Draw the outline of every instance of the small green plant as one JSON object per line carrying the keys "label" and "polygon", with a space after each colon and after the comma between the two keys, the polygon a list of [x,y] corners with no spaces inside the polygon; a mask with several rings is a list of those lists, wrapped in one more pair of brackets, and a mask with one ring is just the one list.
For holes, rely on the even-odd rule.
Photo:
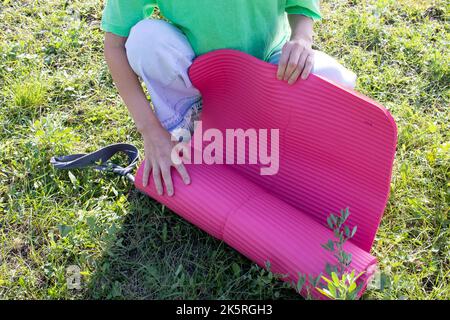
{"label": "small green plant", "polygon": [[[351,231],[348,226],[344,225],[350,215],[349,208],[340,211],[340,215],[331,214],[327,219],[327,223],[330,229],[332,229],[336,240],[331,239],[326,243],[321,246],[328,251],[332,252],[337,261],[337,265],[326,264],[326,271],[330,278],[320,274],[316,277],[309,275],[309,285],[305,286],[307,277],[306,275],[299,274],[299,279],[296,288],[299,293],[305,287],[306,289],[307,299],[311,299],[311,288],[315,288],[319,292],[330,299],[341,300],[353,300],[357,298],[362,286],[357,284],[357,280],[363,275],[363,272],[356,275],[354,269],[350,274],[347,270],[352,261],[352,255],[344,251],[344,244],[356,234],[357,228],[355,225]],[[321,278],[327,285],[320,282]]]}
{"label": "small green plant", "polygon": [[[315,277],[311,275],[307,275],[299,273],[299,275],[298,273],[299,278],[296,285],[296,289],[298,293],[302,292],[303,288],[305,288],[306,292],[305,298],[308,300],[312,300],[313,298],[312,294],[311,293],[311,288],[314,288],[318,286],[321,278],[323,274],[319,274],[319,276]],[[307,280],[308,278],[308,282],[307,284]]]}
{"label": "small green plant", "polygon": [[345,273],[340,277],[334,272],[331,273],[331,279],[324,276],[320,277],[327,283],[327,286],[322,288],[316,286],[316,288],[320,293],[329,298],[335,300],[354,300],[358,297],[358,293],[361,291],[361,286],[357,284],[357,280],[363,275],[363,272],[355,276],[355,269],[350,273]]}
{"label": "small green plant", "polygon": [[320,277],[327,283],[326,287],[321,288],[316,286],[316,288],[320,293],[331,299],[340,300],[353,300],[357,298],[362,286],[357,286],[357,281],[363,274],[363,272],[357,275],[356,275],[354,270],[350,273],[346,272],[352,261],[352,255],[344,251],[344,244],[356,234],[357,226],[353,226],[352,230],[345,224],[350,214],[348,207],[345,210],[341,210],[339,215],[330,214],[330,215],[327,219],[327,223],[330,229],[332,229],[336,240],[330,240],[325,244],[321,246],[327,250],[334,253],[334,256],[337,260],[337,265],[333,266],[329,264],[326,265],[326,271],[331,277],[331,279],[324,276]]}
{"label": "small green plant", "polygon": [[333,252],[334,256],[337,260],[338,264],[334,266],[327,264],[326,269],[327,273],[331,275],[332,272],[342,275],[347,269],[350,265],[352,260],[352,256],[350,253],[346,253],[343,248],[344,244],[355,235],[357,230],[357,226],[354,226],[351,231],[348,226],[344,225],[348,218],[350,214],[349,210],[347,207],[345,210],[341,210],[339,215],[330,214],[330,215],[327,219],[327,223],[329,227],[333,232],[336,240],[330,240],[326,243],[321,246],[328,251]]}

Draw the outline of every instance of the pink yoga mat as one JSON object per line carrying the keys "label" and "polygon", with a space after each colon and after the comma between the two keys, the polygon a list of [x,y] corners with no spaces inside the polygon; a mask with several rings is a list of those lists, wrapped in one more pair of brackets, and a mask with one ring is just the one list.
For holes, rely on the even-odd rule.
{"label": "pink yoga mat", "polygon": [[[347,225],[351,228],[357,224],[357,235],[347,243],[345,249],[354,256],[350,270],[366,271],[361,280],[367,285],[377,260],[369,253],[388,198],[392,168],[397,140],[397,130],[394,120],[386,109],[366,97],[314,75],[291,86],[276,79],[276,67],[246,54],[231,50],[218,50],[197,58],[189,71],[193,85],[201,91],[203,98],[202,130],[215,127],[225,133],[225,129],[279,129],[279,173],[271,176],[260,176],[261,165],[187,165],[192,181],[191,186],[185,187],[178,175],[174,173],[175,196],[158,196],[152,182],[145,189],[142,184],[143,165],[138,169],[135,186],[213,236],[222,240],[261,266],[270,261],[271,271],[287,275],[286,281],[297,281],[299,273],[317,275],[325,272],[326,263],[336,264],[335,258],[320,246],[334,237],[325,222],[329,214],[348,207],[351,213]],[[324,298],[318,292],[312,291],[315,298]]]}

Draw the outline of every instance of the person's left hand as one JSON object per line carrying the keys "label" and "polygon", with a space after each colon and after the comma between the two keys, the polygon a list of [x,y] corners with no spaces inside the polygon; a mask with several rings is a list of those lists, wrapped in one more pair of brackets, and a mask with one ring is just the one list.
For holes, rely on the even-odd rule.
{"label": "person's left hand", "polygon": [[287,81],[291,85],[295,83],[301,75],[301,79],[307,79],[314,65],[314,51],[312,48],[312,42],[304,39],[295,39],[287,42],[283,47],[278,67],[277,75],[277,79]]}

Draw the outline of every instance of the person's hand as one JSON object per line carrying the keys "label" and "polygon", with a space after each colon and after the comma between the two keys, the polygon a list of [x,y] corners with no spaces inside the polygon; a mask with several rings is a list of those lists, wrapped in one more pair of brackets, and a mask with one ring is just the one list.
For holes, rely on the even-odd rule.
{"label": "person's hand", "polygon": [[183,163],[175,164],[172,160],[171,156],[172,150],[175,144],[171,139],[171,135],[162,127],[158,127],[141,133],[144,140],[145,161],[143,177],[143,183],[144,187],[148,185],[150,172],[152,172],[153,178],[158,195],[163,195],[163,186],[162,182],[164,182],[168,195],[171,196],[174,194],[174,190],[171,172],[171,168],[174,167],[186,185],[190,183],[190,177]]}
{"label": "person's hand", "polygon": [[278,67],[277,75],[277,79],[287,81],[291,85],[295,83],[301,75],[301,79],[307,79],[314,65],[314,51],[312,48],[312,41],[303,39],[295,39],[287,42],[286,43],[283,48]]}

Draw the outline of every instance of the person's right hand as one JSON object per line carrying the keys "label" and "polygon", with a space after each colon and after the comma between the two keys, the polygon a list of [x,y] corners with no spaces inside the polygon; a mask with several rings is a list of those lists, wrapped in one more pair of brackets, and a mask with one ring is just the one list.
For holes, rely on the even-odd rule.
{"label": "person's right hand", "polygon": [[144,141],[145,161],[143,177],[143,183],[144,187],[148,185],[150,172],[152,172],[152,174],[156,189],[159,195],[163,195],[163,181],[168,195],[171,196],[174,194],[174,190],[171,172],[171,168],[174,167],[179,174],[186,185],[190,184],[190,177],[183,163],[177,164],[174,163],[171,158],[172,150],[175,144],[171,139],[171,135],[162,127],[155,127],[142,133]]}

